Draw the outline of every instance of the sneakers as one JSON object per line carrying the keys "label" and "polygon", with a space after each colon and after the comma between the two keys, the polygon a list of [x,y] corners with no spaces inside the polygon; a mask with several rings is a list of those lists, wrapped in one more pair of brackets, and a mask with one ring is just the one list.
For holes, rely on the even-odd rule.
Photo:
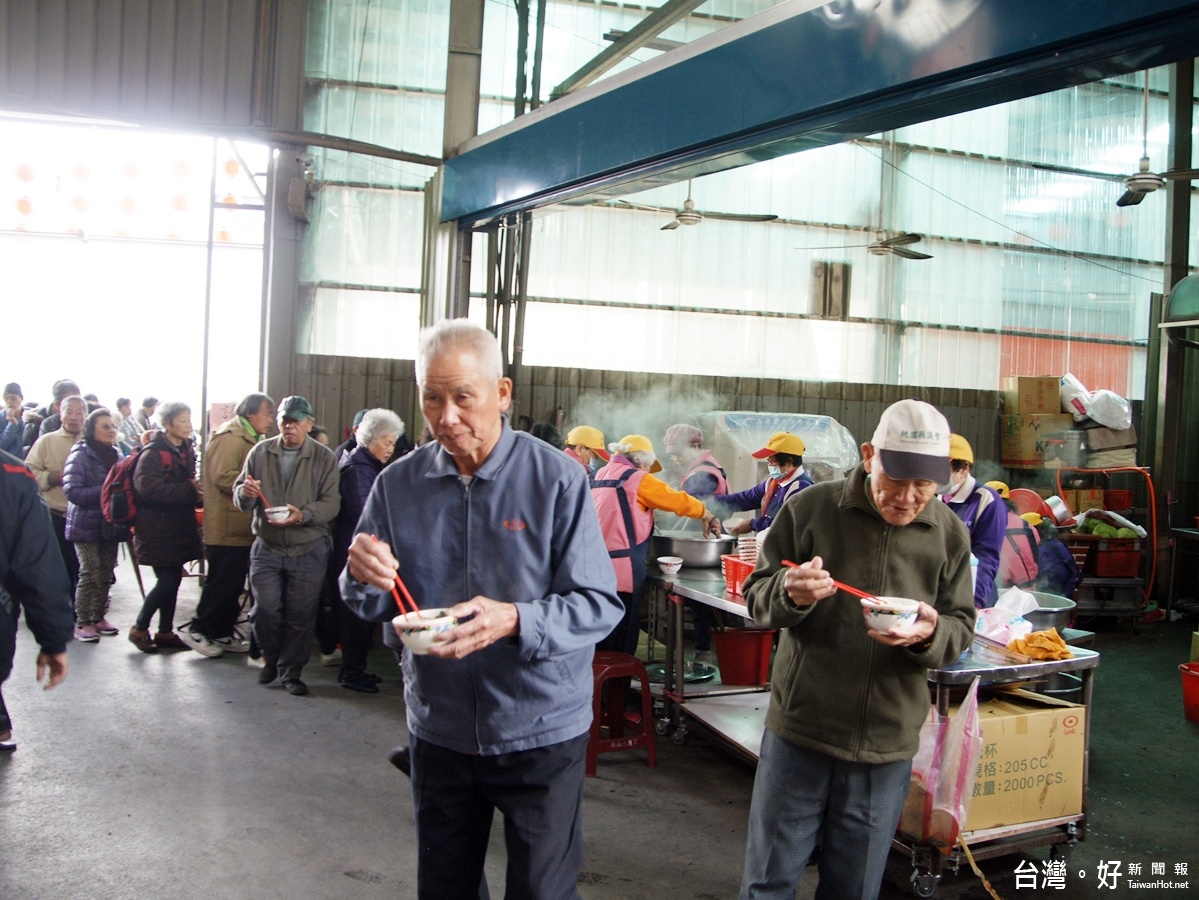
{"label": "sneakers", "polygon": [[327,667],[339,666],[342,661],[342,651],[338,645],[330,654],[321,653],[320,656],[322,666]]}
{"label": "sneakers", "polygon": [[193,650],[206,657],[215,658],[223,655],[224,649],[219,641],[214,641],[194,630],[189,626],[184,626],[177,634],[177,638]]}
{"label": "sneakers", "polygon": [[94,628],[100,635],[109,636],[115,636],[120,633],[119,628],[108,622],[106,618],[102,618],[99,622],[94,623]]}
{"label": "sneakers", "polygon": [[214,642],[222,651],[234,653],[248,653],[250,649],[250,642],[234,633],[231,637],[218,639]]}
{"label": "sneakers", "polygon": [[100,634],[93,624],[88,623],[81,625],[76,625],[74,629],[74,638],[79,641],[84,642],[98,642],[100,638]]}
{"label": "sneakers", "polygon": [[282,684],[285,690],[290,694],[296,696],[302,696],[308,694],[308,686],[301,680],[297,678],[284,680]]}
{"label": "sneakers", "polygon": [[264,659],[260,657],[247,656],[245,661],[246,667],[253,669],[263,669],[266,664]]}

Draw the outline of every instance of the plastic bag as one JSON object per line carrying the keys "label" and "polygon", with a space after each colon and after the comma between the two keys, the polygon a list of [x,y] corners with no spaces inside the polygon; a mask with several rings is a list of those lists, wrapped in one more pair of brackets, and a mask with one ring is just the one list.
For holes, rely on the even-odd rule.
{"label": "plastic bag", "polygon": [[1114,392],[1107,390],[1098,390],[1092,393],[1090,402],[1087,407],[1090,418],[1102,425],[1115,430],[1126,430],[1132,426],[1132,413],[1129,401]]}
{"label": "plastic bag", "polygon": [[977,611],[975,632],[1006,646],[1012,640],[1025,637],[1032,631],[1032,624],[1023,618],[1023,614],[1038,609],[1040,604],[1030,593],[1013,586],[1004,591],[999,597],[994,607]]}
{"label": "plastic bag", "polygon": [[1072,374],[1068,373],[1060,377],[1059,384],[1062,411],[1071,413],[1076,423],[1087,417],[1091,394],[1083,384]]}
{"label": "plastic bag", "polygon": [[956,843],[967,816],[983,742],[978,715],[977,694],[980,679],[976,676],[955,716],[941,716],[933,706],[921,730],[919,750],[914,758],[910,787],[901,816],[899,828],[900,833],[919,842],[939,847],[951,847]]}

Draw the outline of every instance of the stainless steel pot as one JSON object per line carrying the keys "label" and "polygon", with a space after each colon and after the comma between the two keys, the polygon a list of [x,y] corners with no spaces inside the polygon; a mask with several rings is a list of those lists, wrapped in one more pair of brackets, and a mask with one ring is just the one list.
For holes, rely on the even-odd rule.
{"label": "stainless steel pot", "polygon": [[710,568],[719,567],[721,555],[735,553],[736,537],[724,536],[717,538],[705,538],[700,535],[690,535],[666,533],[657,533],[652,536],[651,545],[651,561],[659,556],[676,556],[682,558],[684,567]]}
{"label": "stainless steel pot", "polygon": [[1046,630],[1051,627],[1056,627],[1059,633],[1067,627],[1076,608],[1076,604],[1073,600],[1060,596],[1043,592],[1029,592],[1035,597],[1038,603],[1038,609],[1031,612],[1024,613],[1022,617],[1032,623],[1034,631]]}

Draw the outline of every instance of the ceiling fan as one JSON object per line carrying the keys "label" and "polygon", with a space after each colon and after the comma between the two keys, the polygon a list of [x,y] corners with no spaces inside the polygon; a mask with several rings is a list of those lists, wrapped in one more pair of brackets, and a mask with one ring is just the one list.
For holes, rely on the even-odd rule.
{"label": "ceiling fan", "polygon": [[881,256],[891,254],[902,258],[915,260],[932,259],[931,255],[908,249],[909,246],[922,241],[922,235],[908,232],[888,238],[882,237],[868,244],[841,245],[833,246],[796,248],[807,250],[851,249],[864,247],[870,255]]}
{"label": "ceiling fan", "polygon": [[1139,161],[1138,171],[1124,178],[1125,193],[1115,202],[1118,207],[1134,206],[1142,202],[1146,196],[1162,187],[1166,180],[1188,180],[1199,177],[1199,170],[1192,169],[1167,171],[1160,173],[1150,172],[1150,161],[1147,151],[1149,78],[1148,70],[1144,71],[1145,79],[1143,94],[1143,154]]}
{"label": "ceiling fan", "polygon": [[676,210],[668,208],[636,204],[617,200],[612,204],[621,208],[670,213],[675,217],[660,229],[664,231],[673,230],[681,225],[690,226],[698,225],[704,218],[749,222],[764,222],[778,219],[778,215],[762,214],[740,214],[697,210],[691,196],[691,181],[689,178],[687,196],[682,207]]}

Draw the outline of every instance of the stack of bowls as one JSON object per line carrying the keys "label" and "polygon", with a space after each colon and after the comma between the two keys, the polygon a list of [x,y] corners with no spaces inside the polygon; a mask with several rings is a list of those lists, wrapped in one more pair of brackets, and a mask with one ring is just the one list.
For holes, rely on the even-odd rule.
{"label": "stack of bowls", "polygon": [[737,555],[743,561],[755,566],[758,556],[758,546],[756,537],[753,533],[740,535],[738,538],[737,549]]}

